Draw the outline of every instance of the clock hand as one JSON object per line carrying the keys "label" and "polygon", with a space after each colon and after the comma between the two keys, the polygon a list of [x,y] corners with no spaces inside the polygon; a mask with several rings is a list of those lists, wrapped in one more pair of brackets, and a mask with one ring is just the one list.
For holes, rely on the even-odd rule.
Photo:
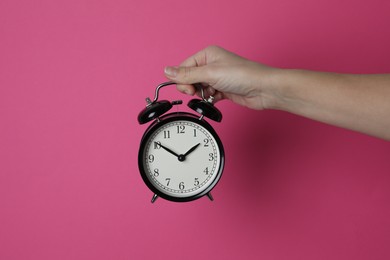
{"label": "clock hand", "polygon": [[155,142],[155,144],[161,147],[165,150],[174,155],[177,157],[178,157],[180,156],[168,148],[164,146],[160,143]]}
{"label": "clock hand", "polygon": [[186,159],[187,154],[188,155],[196,149],[200,144],[199,142],[198,144],[197,144],[188,150],[185,154],[180,154],[178,157],[178,159],[181,163],[182,162]]}
{"label": "clock hand", "polygon": [[185,156],[189,155],[189,154],[195,150],[200,144],[199,142],[198,144],[197,144],[187,151],[184,155]]}

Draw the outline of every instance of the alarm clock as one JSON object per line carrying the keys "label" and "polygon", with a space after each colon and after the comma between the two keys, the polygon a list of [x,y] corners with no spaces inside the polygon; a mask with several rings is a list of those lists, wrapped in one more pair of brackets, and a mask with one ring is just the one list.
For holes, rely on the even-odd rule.
{"label": "alarm clock", "polygon": [[207,118],[220,123],[223,115],[214,105],[212,96],[205,98],[203,88],[200,87],[202,99],[191,99],[187,105],[198,114],[179,112],[167,113],[172,107],[182,104],[182,100],[176,100],[171,102],[167,100],[158,100],[160,88],[175,84],[174,82],[165,82],[156,87],[154,101],[146,97],[147,106],[138,114],[138,123],[143,124],[153,121],[146,130],[141,139],[138,157],[138,165],[141,176],[147,187],[153,192],[152,203],[159,197],[176,202],[186,202],[198,199],[206,195],[209,199],[214,200],[210,192],[220,180],[224,167],[225,157],[223,145],[215,130],[204,118]]}

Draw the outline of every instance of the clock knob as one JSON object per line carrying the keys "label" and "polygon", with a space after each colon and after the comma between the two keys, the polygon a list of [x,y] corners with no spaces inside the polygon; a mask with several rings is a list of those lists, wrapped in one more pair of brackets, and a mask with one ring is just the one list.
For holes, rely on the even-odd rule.
{"label": "clock knob", "polygon": [[172,103],[166,100],[161,100],[163,101],[154,102],[149,104],[140,112],[138,116],[138,120],[139,124],[144,124],[162,115],[168,111],[172,108]]}
{"label": "clock knob", "polygon": [[200,114],[212,120],[219,122],[221,122],[222,118],[222,114],[212,103],[205,100],[193,99],[189,101],[188,106],[195,111]]}

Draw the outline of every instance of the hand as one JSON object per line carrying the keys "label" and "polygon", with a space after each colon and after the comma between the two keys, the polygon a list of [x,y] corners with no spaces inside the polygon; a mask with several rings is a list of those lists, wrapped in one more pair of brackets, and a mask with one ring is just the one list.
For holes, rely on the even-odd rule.
{"label": "hand", "polygon": [[223,99],[228,99],[238,104],[254,109],[278,109],[326,123],[390,140],[390,101],[390,74],[344,74],[303,70],[274,68],[258,63],[250,61],[216,46],[210,46],[188,58],[178,67],[165,67],[165,76],[176,83],[179,91],[192,95],[198,93],[192,84],[199,83],[205,88],[206,95],[213,95],[216,101]]}
{"label": "hand", "polygon": [[184,157],[188,155],[196,149],[200,144],[199,142],[198,144],[197,144],[187,151],[184,155]]}
{"label": "hand", "polygon": [[160,143],[155,142],[156,145],[161,147],[165,150],[174,155],[177,157],[178,157],[180,156],[168,148],[164,146]]}
{"label": "hand", "polygon": [[181,154],[179,155],[170,149],[164,146],[160,143],[155,142],[155,144],[159,146],[173,155],[177,157],[180,162],[181,160],[181,162],[185,160],[187,155],[188,155],[196,149],[200,144],[200,143],[197,144],[188,150],[185,154]]}
{"label": "hand", "polygon": [[201,83],[205,88],[206,95],[213,95],[216,101],[223,99],[229,99],[236,103],[255,109],[263,109],[270,105],[274,98],[267,98],[273,96],[267,93],[273,91],[272,83],[275,72],[279,69],[269,67],[262,64],[250,61],[216,46],[210,46],[185,60],[179,67],[165,67],[165,74],[167,78],[177,83],[178,90],[187,94],[192,95],[196,94],[196,89],[192,84],[197,83]]}
{"label": "hand", "polygon": [[187,155],[188,155],[196,149],[200,144],[199,142],[198,144],[197,144],[188,150],[185,154],[181,154],[178,156],[178,160],[182,162],[183,161],[185,160]]}

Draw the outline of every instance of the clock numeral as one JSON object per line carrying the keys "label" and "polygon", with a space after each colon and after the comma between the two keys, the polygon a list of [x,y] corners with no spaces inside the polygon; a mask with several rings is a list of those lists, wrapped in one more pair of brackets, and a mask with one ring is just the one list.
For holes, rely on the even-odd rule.
{"label": "clock numeral", "polygon": [[170,131],[169,130],[165,130],[163,131],[164,139],[170,138]]}
{"label": "clock numeral", "polygon": [[213,161],[214,159],[215,158],[213,153],[209,153],[209,161]]}
{"label": "clock numeral", "polygon": [[209,139],[205,139],[203,140],[204,142],[204,147],[208,147],[209,145]]}
{"label": "clock numeral", "polygon": [[148,157],[148,159],[149,163],[153,163],[154,161],[154,155],[150,154]]}
{"label": "clock numeral", "polygon": [[195,186],[199,186],[199,182],[200,183],[198,178],[195,178],[195,183],[194,184]]}
{"label": "clock numeral", "polygon": [[185,126],[183,125],[178,125],[177,128],[177,133],[180,134],[184,134],[185,132]]}
{"label": "clock numeral", "polygon": [[154,169],[154,174],[152,174],[156,177],[160,176],[159,175],[159,171],[156,167],[156,169]]}
{"label": "clock numeral", "polygon": [[165,181],[167,181],[166,187],[167,186],[169,186],[171,178],[166,178]]}
{"label": "clock numeral", "polygon": [[182,190],[185,188],[184,183],[185,182],[180,182],[179,185],[179,189]]}
{"label": "clock numeral", "polygon": [[193,135],[194,133],[193,137],[196,137],[197,135],[197,129],[193,129]]}
{"label": "clock numeral", "polygon": [[160,149],[161,147],[161,142],[159,141],[155,142],[154,143],[154,149]]}
{"label": "clock numeral", "polygon": [[207,166],[203,172],[207,175],[209,174],[209,170]]}

